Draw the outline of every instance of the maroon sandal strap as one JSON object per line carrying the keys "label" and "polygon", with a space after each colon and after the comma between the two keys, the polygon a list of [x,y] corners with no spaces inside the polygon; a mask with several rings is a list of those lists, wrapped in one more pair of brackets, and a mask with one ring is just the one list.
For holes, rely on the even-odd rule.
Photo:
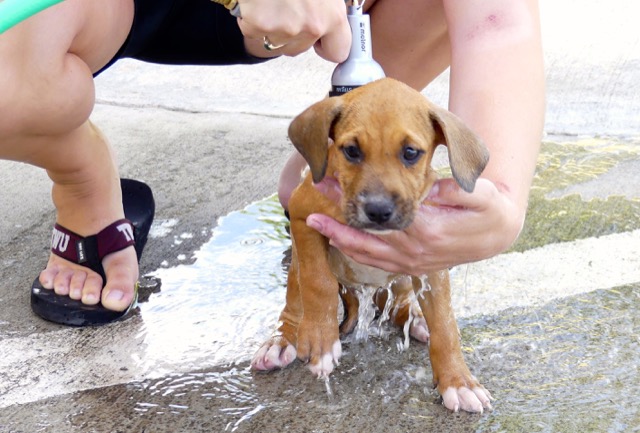
{"label": "maroon sandal strap", "polygon": [[97,234],[91,236],[83,237],[69,230],[58,224],[55,224],[52,235],[51,242],[51,251],[55,254],[69,261],[89,267],[93,269],[96,264],[92,258],[97,258],[99,262],[107,255],[121,250],[135,244],[132,223],[126,219],[121,219],[111,224]]}
{"label": "maroon sandal strap", "polygon": [[101,260],[103,258],[107,255],[121,250],[135,244],[133,225],[128,219],[123,219],[115,222],[108,226],[97,234],[98,253]]}

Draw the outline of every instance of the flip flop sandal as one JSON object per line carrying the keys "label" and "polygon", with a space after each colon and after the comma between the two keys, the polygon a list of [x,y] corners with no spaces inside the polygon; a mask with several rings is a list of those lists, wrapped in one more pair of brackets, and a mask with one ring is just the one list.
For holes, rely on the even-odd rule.
{"label": "flip flop sandal", "polygon": [[[53,253],[70,261],[87,267],[96,272],[106,281],[102,260],[106,255],[134,245],[139,263],[154,216],[155,204],[151,190],[146,184],[132,179],[121,179],[125,219],[116,221],[94,236],[82,237],[59,225],[55,225],[51,241],[51,249]],[[131,305],[124,311],[114,311],[106,309],[101,303],[94,305],[86,305],[79,301],[66,296],[56,294],[54,290],[44,289],[36,277],[31,289],[31,306],[33,311],[45,320],[70,326],[102,325],[125,317],[136,306],[138,286],[136,283],[134,299]]]}

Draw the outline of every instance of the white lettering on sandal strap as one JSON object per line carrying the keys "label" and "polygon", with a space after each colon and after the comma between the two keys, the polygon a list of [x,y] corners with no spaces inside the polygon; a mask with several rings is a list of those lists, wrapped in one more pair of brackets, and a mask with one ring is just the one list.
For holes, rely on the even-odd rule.
{"label": "white lettering on sandal strap", "polygon": [[58,230],[54,227],[52,235],[51,242],[52,249],[56,250],[62,253],[66,251],[69,243],[70,237],[69,235],[62,232]]}
{"label": "white lettering on sandal strap", "polygon": [[87,261],[87,258],[85,250],[85,244],[84,240],[77,240],[76,243],[77,261],[79,264],[83,263]]}
{"label": "white lettering on sandal strap", "polygon": [[132,228],[131,224],[127,223],[122,223],[116,227],[119,232],[123,233],[126,239],[126,241],[133,241],[134,237]]}

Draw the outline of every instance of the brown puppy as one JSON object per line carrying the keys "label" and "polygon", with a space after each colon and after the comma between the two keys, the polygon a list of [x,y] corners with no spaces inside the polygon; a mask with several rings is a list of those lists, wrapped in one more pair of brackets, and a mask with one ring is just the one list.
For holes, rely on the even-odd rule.
{"label": "brown puppy", "polygon": [[[292,244],[292,260],[288,278],[286,300],[277,331],[257,352],[252,362],[254,369],[267,370],[284,367],[297,357],[309,363],[311,371],[319,376],[327,376],[341,357],[338,318],[339,286],[346,288],[346,329],[355,323],[352,291],[364,285],[380,288],[392,287],[395,296],[403,300],[414,290],[430,333],[430,355],[434,383],[448,408],[479,412],[490,406],[490,395],[471,374],[462,356],[458,330],[451,304],[448,270],[433,272],[421,277],[392,274],[379,269],[359,264],[329,245],[328,239],[306,225],[306,218],[313,213],[324,213],[349,226],[375,233],[403,230],[409,226],[436,178],[430,164],[437,144],[447,144],[453,176],[462,188],[470,192],[488,160],[488,153],[483,143],[457,118],[447,111],[431,104],[418,92],[395,80],[383,79],[351,91],[344,96],[325,99],[313,105],[294,119],[289,128],[290,139],[309,165],[311,171],[293,193],[289,202]],[[342,191],[342,201],[337,205],[313,187],[327,175],[336,179]],[[334,144],[326,146],[330,138]]]}

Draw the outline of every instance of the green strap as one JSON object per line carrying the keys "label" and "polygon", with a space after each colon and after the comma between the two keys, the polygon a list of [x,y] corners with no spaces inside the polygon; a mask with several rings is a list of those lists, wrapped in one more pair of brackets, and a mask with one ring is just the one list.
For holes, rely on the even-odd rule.
{"label": "green strap", "polygon": [[0,0],[0,34],[1,34],[15,25],[28,18],[47,8],[63,1],[64,0]]}

